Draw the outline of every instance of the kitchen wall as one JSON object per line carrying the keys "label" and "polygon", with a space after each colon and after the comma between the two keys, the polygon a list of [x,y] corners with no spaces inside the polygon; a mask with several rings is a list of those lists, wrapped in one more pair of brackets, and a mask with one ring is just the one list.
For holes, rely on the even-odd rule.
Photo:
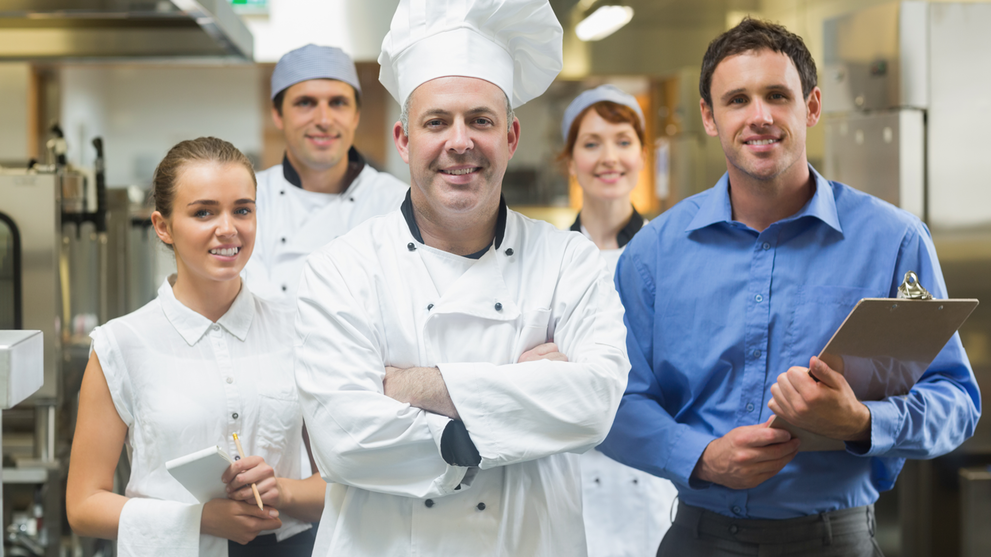
{"label": "kitchen wall", "polygon": [[61,101],[60,120],[69,145],[69,160],[74,164],[91,167],[95,151],[89,143],[97,135],[104,137],[108,187],[118,187],[130,185],[148,186],[155,167],[171,146],[182,140],[209,135],[228,140],[256,162],[262,149],[262,99],[257,68],[253,65],[229,65],[183,66],[147,65],[65,65],[58,72]]}

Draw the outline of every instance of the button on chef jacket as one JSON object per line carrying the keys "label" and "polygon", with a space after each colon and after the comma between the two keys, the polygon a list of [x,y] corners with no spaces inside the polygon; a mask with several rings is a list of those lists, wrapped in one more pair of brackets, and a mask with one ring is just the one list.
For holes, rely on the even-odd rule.
{"label": "button on chef jacket", "polygon": [[[309,257],[300,282],[297,318],[296,377],[317,465],[330,484],[314,552],[314,556],[457,555],[586,556],[578,454],[598,444],[608,429],[629,373],[621,304],[595,246],[585,238],[504,209],[504,219],[490,248],[475,261],[431,248],[418,241],[401,210],[368,221]],[[382,388],[385,367],[438,366],[478,455],[474,463],[444,459],[448,451],[444,437],[457,422],[385,397]],[[547,341],[555,341],[570,362],[541,361],[516,364],[522,352]]]}
{"label": "button on chef jacket", "polygon": [[400,206],[408,186],[389,174],[377,171],[367,164],[353,146],[348,153],[349,175],[355,176],[349,186],[339,195],[304,190],[297,172],[285,156],[283,162],[257,174],[257,229],[254,251],[242,274],[254,294],[268,300],[290,305],[294,303],[296,290],[305,259],[311,253],[370,217],[386,213]]}
{"label": "button on chef jacket", "polygon": [[[293,378],[291,359],[291,312],[256,297],[244,286],[227,312],[215,323],[176,300],[170,283],[175,274],[161,285],[157,298],[135,312],[110,321],[92,332],[92,350],[98,355],[117,412],[128,429],[125,441],[132,471],[124,494],[131,499],[123,506],[118,531],[118,554],[122,556],[227,557],[228,540],[200,534],[201,504],[166,470],[166,461],[217,445],[233,456],[238,454],[231,435],[237,431],[246,454],[262,456],[279,477],[300,478],[301,413]],[[282,527],[274,532],[280,541],[307,529],[311,526],[282,513]]]}

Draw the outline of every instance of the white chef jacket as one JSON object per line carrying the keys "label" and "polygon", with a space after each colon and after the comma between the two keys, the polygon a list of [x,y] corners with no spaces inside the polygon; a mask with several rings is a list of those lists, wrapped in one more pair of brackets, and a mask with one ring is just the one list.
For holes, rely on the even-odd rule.
{"label": "white chef jacket", "polygon": [[364,166],[345,191],[339,194],[331,194],[307,191],[286,180],[284,165],[289,164],[287,160],[257,174],[257,229],[254,251],[242,275],[252,292],[258,296],[274,302],[291,305],[295,303],[295,294],[305,259],[311,253],[370,217],[386,213],[399,207],[409,186],[389,174],[379,172],[364,163],[357,151],[352,148],[348,158]]}
{"label": "white chef jacket", "polygon": [[[671,525],[672,509],[678,491],[670,481],[619,463],[593,449],[581,455],[583,510],[589,557],[648,557],[656,555],[660,542]],[[649,221],[635,212],[631,220],[618,237],[619,249],[599,250],[612,275],[626,244],[640,227]],[[590,238],[590,234],[580,222],[580,215],[572,229],[578,228],[583,235]],[[633,219],[641,219],[635,225]]]}
{"label": "white chef jacket", "polygon": [[[330,484],[314,551],[314,556],[585,556],[586,545],[582,520],[578,455],[603,440],[615,414],[629,371],[622,307],[612,281],[592,242],[509,210],[493,245],[439,294],[429,270],[452,255],[417,242],[400,210],[368,221],[309,257],[299,285],[295,374],[317,464]],[[385,397],[381,386],[385,367],[437,366],[482,461],[477,467],[450,466],[440,455],[442,432],[452,420]],[[516,364],[522,352],[548,341],[555,341],[570,362],[539,361]]]}
{"label": "white chef jacket", "polygon": [[[262,456],[279,477],[299,479],[302,417],[293,377],[291,349],[291,312],[255,297],[244,285],[229,310],[215,323],[176,300],[171,287],[174,275],[162,283],[157,298],[136,311],[92,330],[92,349],[99,358],[117,412],[128,428],[126,442],[132,472],[124,494],[131,499],[123,506],[118,531],[118,555],[148,556],[159,555],[172,557],[227,556],[228,540],[199,534],[202,505],[166,471],[166,461],[218,444],[230,455],[238,455],[232,436],[237,431],[246,454]],[[310,528],[309,524],[281,514],[283,526],[275,532],[279,541]]]}

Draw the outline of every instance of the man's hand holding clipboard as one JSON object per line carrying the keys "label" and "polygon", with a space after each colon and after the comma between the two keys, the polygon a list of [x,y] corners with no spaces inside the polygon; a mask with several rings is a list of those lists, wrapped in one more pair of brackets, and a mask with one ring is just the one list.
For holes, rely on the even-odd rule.
{"label": "man's hand holding clipboard", "polygon": [[772,399],[767,405],[775,415],[800,428],[811,431],[832,439],[851,441],[867,441],[870,437],[871,414],[867,407],[858,399],[843,374],[831,368],[818,357],[812,357],[808,368],[796,366],[778,376],[777,383],[771,386]]}
{"label": "man's hand holding clipboard", "polygon": [[870,410],[859,401],[875,401],[908,393],[947,343],[979,304],[977,299],[935,299],[920,285],[914,272],[909,271],[899,289],[899,298],[866,298],[859,301],[817,357],[811,357],[810,368],[793,367],[779,376],[776,384],[771,387],[772,400],[767,404],[775,414],[770,427],[786,430],[802,440],[800,451],[845,450],[844,441],[870,441]]}

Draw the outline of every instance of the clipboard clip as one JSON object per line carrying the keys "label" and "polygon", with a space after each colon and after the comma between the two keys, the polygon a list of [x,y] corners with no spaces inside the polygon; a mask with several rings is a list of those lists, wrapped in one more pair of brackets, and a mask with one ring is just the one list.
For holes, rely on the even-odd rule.
{"label": "clipboard clip", "polygon": [[921,285],[915,271],[909,271],[905,273],[903,282],[898,288],[897,299],[905,299],[928,300],[933,299],[933,296]]}

